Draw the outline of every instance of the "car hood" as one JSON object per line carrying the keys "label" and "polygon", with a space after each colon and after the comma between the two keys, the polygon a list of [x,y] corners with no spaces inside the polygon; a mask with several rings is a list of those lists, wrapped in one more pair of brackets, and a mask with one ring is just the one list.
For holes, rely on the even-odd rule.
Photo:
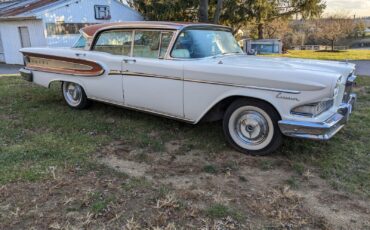
{"label": "car hood", "polygon": [[266,68],[275,69],[306,70],[311,71],[331,73],[337,74],[346,77],[353,72],[355,68],[355,64],[350,63],[346,62],[330,61],[315,60],[309,59],[286,58],[278,57],[272,57],[240,55],[235,55],[231,56],[225,56],[219,58],[222,63],[226,65],[232,65],[240,67]]}
{"label": "car hood", "polygon": [[184,65],[184,78],[199,81],[224,82],[235,85],[244,85],[256,87],[270,88],[297,91],[323,91],[322,97],[327,96],[329,97],[338,80],[342,75],[342,86],[347,81],[347,77],[354,71],[355,65],[350,63],[331,61],[324,61],[304,59],[282,58],[276,57],[238,55],[225,55],[199,60],[194,60]]}

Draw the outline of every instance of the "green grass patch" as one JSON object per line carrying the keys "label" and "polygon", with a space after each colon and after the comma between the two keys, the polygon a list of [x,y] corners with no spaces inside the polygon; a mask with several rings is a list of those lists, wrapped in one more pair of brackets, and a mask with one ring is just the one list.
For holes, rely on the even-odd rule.
{"label": "green grass patch", "polygon": [[210,174],[214,174],[218,173],[218,170],[216,166],[212,165],[206,165],[203,167],[203,171]]}
{"label": "green grass patch", "polygon": [[278,56],[294,58],[314,59],[327,60],[336,60],[340,61],[351,60],[370,60],[370,50],[348,50],[336,52],[331,52],[304,50],[289,50],[288,53],[281,55],[266,55],[269,56]]}
{"label": "green grass patch", "polygon": [[291,177],[286,181],[287,185],[291,186],[289,187],[293,189],[298,189],[300,185],[300,183],[299,178],[298,178],[294,176]]}
{"label": "green grass patch", "polygon": [[258,161],[258,166],[261,170],[266,171],[273,169],[274,169],[275,165],[274,167],[274,161],[269,159],[263,159]]}
{"label": "green grass patch", "polygon": [[303,175],[303,174],[305,171],[305,165],[301,162],[293,162],[292,167],[292,168],[297,174],[302,175]]}
{"label": "green grass patch", "polygon": [[205,212],[210,218],[217,219],[225,218],[229,216],[235,219],[236,220],[241,220],[243,217],[243,215],[238,211],[225,205],[221,204],[213,204],[205,210]]}
{"label": "green grass patch", "polygon": [[123,185],[122,183],[122,188],[127,191],[135,190],[140,189],[149,188],[151,184],[149,181],[144,178],[129,178]]}
{"label": "green grass patch", "polygon": [[115,197],[112,196],[108,197],[103,197],[103,194],[97,192],[91,194],[91,199],[92,201],[90,206],[90,210],[95,214],[103,213],[107,208],[109,204],[115,200]]}

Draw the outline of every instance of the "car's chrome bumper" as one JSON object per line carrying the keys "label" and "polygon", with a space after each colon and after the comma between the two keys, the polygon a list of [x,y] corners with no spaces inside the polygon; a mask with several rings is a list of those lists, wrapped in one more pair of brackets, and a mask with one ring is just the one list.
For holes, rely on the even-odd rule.
{"label": "car's chrome bumper", "polygon": [[32,71],[25,68],[21,68],[19,71],[21,76],[22,76],[24,80],[31,82],[33,81],[33,75]]}
{"label": "car's chrome bumper", "polygon": [[325,121],[320,123],[310,122],[295,121],[285,120],[279,121],[279,126],[281,131],[284,135],[293,137],[310,139],[321,140],[328,140],[333,137],[336,133],[342,129],[344,125],[348,122],[350,116],[354,108],[357,98],[356,94],[350,93],[347,103],[342,103],[338,110],[335,114]]}

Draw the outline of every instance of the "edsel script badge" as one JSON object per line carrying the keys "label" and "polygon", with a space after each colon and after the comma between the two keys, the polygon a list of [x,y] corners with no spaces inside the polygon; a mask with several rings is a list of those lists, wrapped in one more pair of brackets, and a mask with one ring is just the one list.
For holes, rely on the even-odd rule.
{"label": "edsel script badge", "polygon": [[278,93],[276,96],[276,98],[287,100],[298,101],[300,100],[297,98],[285,95],[282,94],[284,93]]}

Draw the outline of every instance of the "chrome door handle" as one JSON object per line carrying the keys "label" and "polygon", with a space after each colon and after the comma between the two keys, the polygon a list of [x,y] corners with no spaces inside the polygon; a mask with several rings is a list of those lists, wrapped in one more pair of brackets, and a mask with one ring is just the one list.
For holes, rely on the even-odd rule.
{"label": "chrome door handle", "polygon": [[85,57],[87,55],[84,53],[76,53],[74,54],[78,57],[82,56]]}
{"label": "chrome door handle", "polygon": [[136,63],[136,59],[123,59],[123,62],[126,63]]}

